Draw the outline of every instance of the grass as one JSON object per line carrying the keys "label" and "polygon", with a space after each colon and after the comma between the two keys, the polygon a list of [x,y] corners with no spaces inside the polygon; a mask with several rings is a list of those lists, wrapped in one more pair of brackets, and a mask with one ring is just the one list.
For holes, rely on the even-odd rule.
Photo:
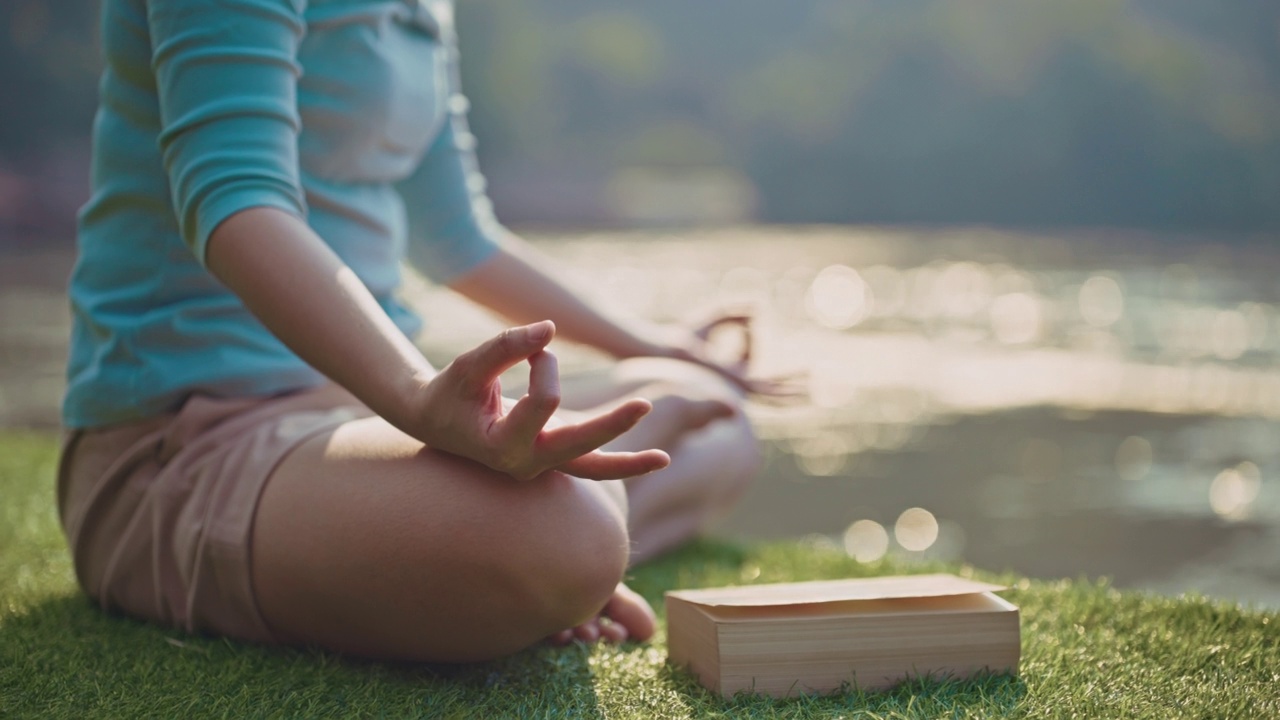
{"label": "grass", "polygon": [[[995,717],[1280,718],[1280,615],[1196,597],[1168,598],[1122,592],[1088,580],[1043,582],[978,573],[1014,585],[1005,595],[1022,608],[1024,657],[1020,677],[994,676],[967,682],[913,682],[881,695],[860,692],[779,700],[740,696],[726,701],[708,693],[684,673],[668,666],[661,634],[653,644],[606,647],[537,648],[498,662],[462,667],[426,667],[356,662],[318,651],[270,649],[184,634],[102,614],[78,594],[55,512],[52,485],[55,443],[51,435],[0,433],[0,717],[282,717],[603,718],[977,718]],[[920,570],[920,566],[861,565],[836,552],[791,543],[745,547],[703,542],[636,570],[631,584],[659,606],[663,590],[679,587],[826,578]]]}

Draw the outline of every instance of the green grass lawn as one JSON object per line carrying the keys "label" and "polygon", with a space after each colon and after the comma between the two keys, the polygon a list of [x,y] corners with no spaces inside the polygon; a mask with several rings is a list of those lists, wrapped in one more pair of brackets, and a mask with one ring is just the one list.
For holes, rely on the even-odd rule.
{"label": "green grass lawn", "polygon": [[[78,594],[53,505],[54,437],[0,432],[0,717],[224,717],[731,718],[1144,717],[1280,718],[1280,616],[1201,598],[1163,598],[1118,591],[1091,581],[1041,582],[976,573],[1015,586],[1004,595],[1022,608],[1023,658],[1020,677],[987,677],[972,682],[912,683],[883,694],[855,693],[777,700],[741,696],[726,701],[703,690],[689,676],[668,666],[662,633],[648,646],[537,648],[499,662],[463,667],[425,667],[356,662],[321,652],[271,649],[191,636],[103,614]],[[663,590],[681,587],[801,580],[939,569],[893,564],[861,565],[835,552],[788,543],[748,547],[704,542],[635,570],[632,585],[660,608]]]}

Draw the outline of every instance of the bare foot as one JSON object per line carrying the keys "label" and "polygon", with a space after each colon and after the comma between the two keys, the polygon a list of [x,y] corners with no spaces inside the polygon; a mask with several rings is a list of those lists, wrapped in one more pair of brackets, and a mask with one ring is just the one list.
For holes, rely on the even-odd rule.
{"label": "bare foot", "polygon": [[666,394],[649,398],[653,408],[636,426],[606,445],[610,450],[640,450],[652,448],[670,449],[677,445],[684,434],[704,427],[717,420],[732,417],[736,412],[733,406],[717,399],[687,397],[676,394]]}
{"label": "bare foot", "polygon": [[623,584],[619,584],[610,600],[596,617],[576,627],[561,631],[548,638],[553,645],[564,645],[576,639],[588,643],[593,643],[600,640],[615,644],[621,643],[629,639],[642,642],[652,637],[656,628],[656,617],[646,600]]}

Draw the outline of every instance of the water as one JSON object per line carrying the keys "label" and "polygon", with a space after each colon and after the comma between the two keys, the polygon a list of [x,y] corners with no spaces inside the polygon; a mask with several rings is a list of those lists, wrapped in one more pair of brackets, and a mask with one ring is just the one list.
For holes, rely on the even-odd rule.
{"label": "water", "polygon": [[[1160,239],[1131,234],[1045,235],[964,230],[913,231],[836,228],[756,229],[693,232],[580,234],[537,242],[598,301],[621,312],[669,321],[723,307],[752,307],[758,313],[755,352],[761,372],[803,372],[813,400],[800,406],[752,408],[766,447],[767,469],[719,532],[745,538],[797,537],[843,549],[861,560],[942,558],[1041,577],[1110,576],[1120,586],[1172,593],[1191,590],[1280,608],[1280,443],[1276,443],[1280,398],[1280,286],[1274,274],[1280,252],[1259,243],[1233,249],[1201,239]],[[28,280],[39,273],[6,260],[10,277],[26,278],[0,289],[3,422],[52,423],[66,315],[56,287]],[[406,295],[428,317],[428,354],[437,363],[491,335],[502,324],[438,288],[414,280]],[[562,368],[571,369],[602,361],[592,353],[561,347]]]}

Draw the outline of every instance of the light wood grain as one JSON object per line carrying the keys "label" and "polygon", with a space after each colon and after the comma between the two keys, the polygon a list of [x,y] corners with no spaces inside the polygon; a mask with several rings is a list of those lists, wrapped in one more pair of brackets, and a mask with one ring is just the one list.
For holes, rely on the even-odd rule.
{"label": "light wood grain", "polygon": [[947,574],[920,575],[772,584],[692,590],[676,590],[670,594],[694,603],[711,606],[763,606],[816,603],[855,600],[898,599],[916,597],[934,597],[972,594],[1007,589],[1003,586],[970,580]]}
{"label": "light wood grain", "polygon": [[[885,689],[913,676],[965,678],[982,671],[1017,673],[1020,656],[1020,621],[1018,608],[990,592],[938,596],[839,600],[828,584],[816,595],[824,601],[767,605],[756,603],[706,606],[690,600],[688,591],[667,593],[668,637],[671,663],[691,669],[703,685],[727,697],[741,690],[781,697],[798,693],[829,692],[847,684],[865,689]],[[803,596],[803,584],[793,584],[783,596],[789,600]],[[872,594],[853,586],[849,592],[855,599]],[[941,583],[937,587],[958,587]]]}

